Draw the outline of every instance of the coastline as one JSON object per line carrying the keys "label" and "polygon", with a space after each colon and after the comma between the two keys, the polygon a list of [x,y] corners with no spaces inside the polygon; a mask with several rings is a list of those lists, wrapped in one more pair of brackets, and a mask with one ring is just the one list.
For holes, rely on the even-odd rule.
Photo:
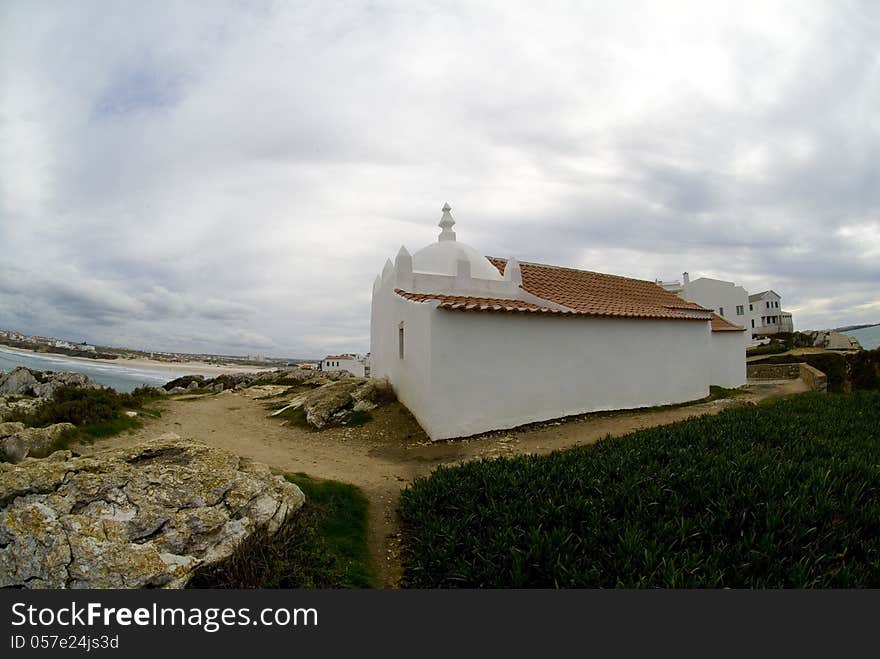
{"label": "coastline", "polygon": [[53,353],[44,353],[26,349],[4,345],[0,345],[1,349],[23,354],[57,358],[90,364],[102,364],[114,366],[165,371],[179,371],[183,374],[214,376],[225,374],[232,374],[272,370],[272,367],[255,367],[236,364],[226,364],[220,365],[197,361],[179,362],[166,362],[141,358],[135,359],[122,358],[112,359],[93,359]]}

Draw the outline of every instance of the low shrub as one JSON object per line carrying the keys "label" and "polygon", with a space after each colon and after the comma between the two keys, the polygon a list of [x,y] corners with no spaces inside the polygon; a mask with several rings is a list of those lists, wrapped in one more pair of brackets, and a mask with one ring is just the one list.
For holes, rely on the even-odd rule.
{"label": "low shrub", "polygon": [[270,537],[265,533],[255,534],[240,544],[233,555],[222,562],[199,571],[190,582],[190,588],[365,588],[373,586],[375,579],[366,538],[368,501],[355,486],[335,481],[319,481],[302,474],[293,474],[286,477],[302,489],[307,499],[303,508]]}
{"label": "low shrub", "polygon": [[359,410],[354,410],[349,416],[343,425],[350,427],[358,427],[364,425],[373,419],[372,415],[367,411]]}
{"label": "low shrub", "polygon": [[401,496],[401,513],[404,524],[404,583],[417,587],[880,587],[880,392],[859,392],[849,395],[805,394],[764,405],[727,411],[543,456],[520,456],[439,468],[430,477],[417,479]]}
{"label": "low shrub", "polygon": [[111,389],[82,387],[78,386],[62,386],[55,390],[52,398],[46,401],[31,412],[15,414],[11,420],[20,421],[31,427],[42,427],[57,423],[68,422],[78,426],[103,423],[115,419],[130,401],[130,394],[120,394]]}
{"label": "low shrub", "polygon": [[851,354],[847,356],[847,364],[851,385],[853,390],[876,390],[880,389],[880,348],[870,350],[864,350]]}
{"label": "low shrub", "polygon": [[776,354],[785,352],[789,349],[785,345],[774,343],[758,346],[752,348],[748,348],[746,352],[747,357],[758,356],[768,354]]}

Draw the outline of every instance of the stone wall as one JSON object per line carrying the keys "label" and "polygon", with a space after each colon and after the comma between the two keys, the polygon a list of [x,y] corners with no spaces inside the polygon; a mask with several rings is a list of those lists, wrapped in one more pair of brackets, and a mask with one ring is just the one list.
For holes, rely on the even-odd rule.
{"label": "stone wall", "polygon": [[805,363],[791,363],[789,364],[747,364],[747,378],[753,380],[768,380],[801,379],[814,391],[827,392],[827,376],[821,371]]}
{"label": "stone wall", "polygon": [[800,368],[799,377],[814,391],[827,392],[827,377],[825,373],[805,363],[797,364]]}
{"label": "stone wall", "polygon": [[796,363],[790,364],[747,364],[747,377],[750,379],[765,379],[769,380],[790,379],[798,379],[800,376],[800,368],[801,364]]}

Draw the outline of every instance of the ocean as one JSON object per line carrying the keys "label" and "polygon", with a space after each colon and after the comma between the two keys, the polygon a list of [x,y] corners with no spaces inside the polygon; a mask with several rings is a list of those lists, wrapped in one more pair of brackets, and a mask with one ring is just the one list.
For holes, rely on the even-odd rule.
{"label": "ocean", "polygon": [[0,346],[0,371],[7,372],[19,366],[42,371],[73,371],[85,374],[96,382],[109,386],[121,392],[129,392],[142,385],[158,386],[187,373],[185,370],[142,368],[123,366],[99,362],[92,362],[70,359],[62,355],[50,354],[36,354],[16,351]]}
{"label": "ocean", "polygon": [[862,347],[867,350],[874,349],[880,347],[880,325],[876,325],[876,326],[854,330],[849,330],[845,332],[846,335],[858,340]]}

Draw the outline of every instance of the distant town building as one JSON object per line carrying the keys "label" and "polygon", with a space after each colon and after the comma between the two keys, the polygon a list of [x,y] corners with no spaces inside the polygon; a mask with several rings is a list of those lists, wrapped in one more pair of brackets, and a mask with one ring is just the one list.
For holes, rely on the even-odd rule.
{"label": "distant town building", "polygon": [[557,266],[488,257],[457,240],[449,205],[444,205],[438,241],[412,254],[402,246],[394,262],[388,260],[373,286],[371,322],[371,364],[373,377],[388,379],[401,402],[412,412],[433,441],[589,412],[679,403],[708,396],[710,385],[736,387],[746,383],[744,330],[696,303],[687,302],[653,282]]}
{"label": "distant town building", "polygon": [[366,377],[366,358],[355,354],[342,354],[340,355],[331,355],[324,358],[320,364],[320,370],[325,372],[342,371],[346,371],[358,377]]}

